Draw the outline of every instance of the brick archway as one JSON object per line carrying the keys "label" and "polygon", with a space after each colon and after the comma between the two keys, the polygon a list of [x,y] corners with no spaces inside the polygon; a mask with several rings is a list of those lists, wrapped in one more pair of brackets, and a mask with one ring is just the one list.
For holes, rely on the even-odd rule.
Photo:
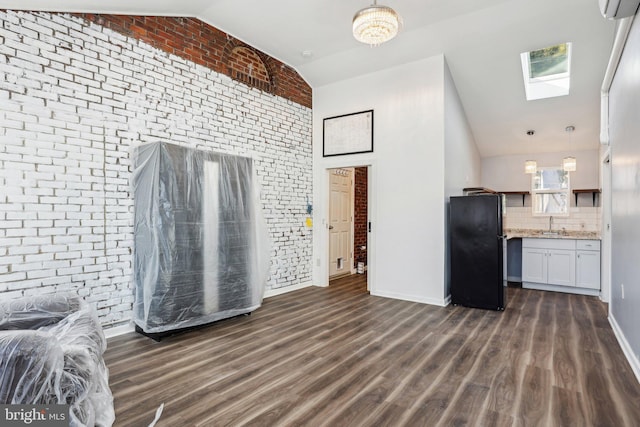
{"label": "brick archway", "polygon": [[229,40],[224,49],[223,58],[224,67],[227,67],[227,73],[233,78],[251,86],[270,93],[275,93],[277,86],[277,72],[273,68],[269,57],[254,49],[247,45],[236,40]]}

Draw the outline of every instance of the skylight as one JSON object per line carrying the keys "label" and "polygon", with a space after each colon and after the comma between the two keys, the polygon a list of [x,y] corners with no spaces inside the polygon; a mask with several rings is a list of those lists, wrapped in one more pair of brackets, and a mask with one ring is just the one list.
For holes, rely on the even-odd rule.
{"label": "skylight", "polygon": [[521,59],[526,96],[528,101],[539,99],[568,95],[570,86],[571,54],[571,43],[568,42],[528,52],[521,53]]}

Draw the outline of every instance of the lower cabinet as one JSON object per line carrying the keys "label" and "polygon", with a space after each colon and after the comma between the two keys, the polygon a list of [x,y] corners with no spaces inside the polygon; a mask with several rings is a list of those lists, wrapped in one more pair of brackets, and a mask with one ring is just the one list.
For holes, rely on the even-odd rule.
{"label": "lower cabinet", "polygon": [[576,286],[576,262],[575,251],[568,250],[550,249],[549,251],[548,260],[547,283],[549,284],[567,286]]}
{"label": "lower cabinet", "polygon": [[600,242],[596,240],[584,240],[537,238],[524,238],[522,244],[522,275],[523,287],[527,288],[549,290],[597,295],[600,288]]}
{"label": "lower cabinet", "polygon": [[576,260],[576,285],[577,287],[600,290],[600,280],[601,274],[600,241],[588,240],[590,241],[577,241]]}

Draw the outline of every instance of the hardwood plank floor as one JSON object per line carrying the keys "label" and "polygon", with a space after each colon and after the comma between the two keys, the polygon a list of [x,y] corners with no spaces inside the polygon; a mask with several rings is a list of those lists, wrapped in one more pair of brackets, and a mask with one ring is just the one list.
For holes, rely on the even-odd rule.
{"label": "hardwood plank floor", "polygon": [[156,342],[134,333],[110,339],[105,357],[110,371],[110,382],[115,401],[116,426],[148,426],[161,402],[166,406],[157,426],[381,426],[640,426],[640,388],[606,319],[606,306],[593,297],[509,288],[507,309],[501,312],[455,307],[440,307],[370,296],[366,291],[365,276],[357,275],[336,280],[327,288],[307,288],[265,300],[262,307],[249,316],[228,319],[205,328]]}

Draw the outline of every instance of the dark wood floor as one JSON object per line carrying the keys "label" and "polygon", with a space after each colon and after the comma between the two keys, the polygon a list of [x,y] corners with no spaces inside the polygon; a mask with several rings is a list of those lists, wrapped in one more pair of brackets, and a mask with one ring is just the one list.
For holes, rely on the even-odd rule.
{"label": "dark wood floor", "polygon": [[106,356],[115,403],[117,426],[147,426],[161,402],[166,405],[158,426],[360,426],[447,426],[470,425],[495,426],[640,426],[640,387],[607,322],[605,305],[591,297],[509,288],[509,303],[504,313],[458,307],[440,307],[369,296],[361,275],[338,280],[328,288],[308,288],[265,300],[263,306],[251,315],[222,321],[210,327],[157,342],[133,333],[110,339]]}

